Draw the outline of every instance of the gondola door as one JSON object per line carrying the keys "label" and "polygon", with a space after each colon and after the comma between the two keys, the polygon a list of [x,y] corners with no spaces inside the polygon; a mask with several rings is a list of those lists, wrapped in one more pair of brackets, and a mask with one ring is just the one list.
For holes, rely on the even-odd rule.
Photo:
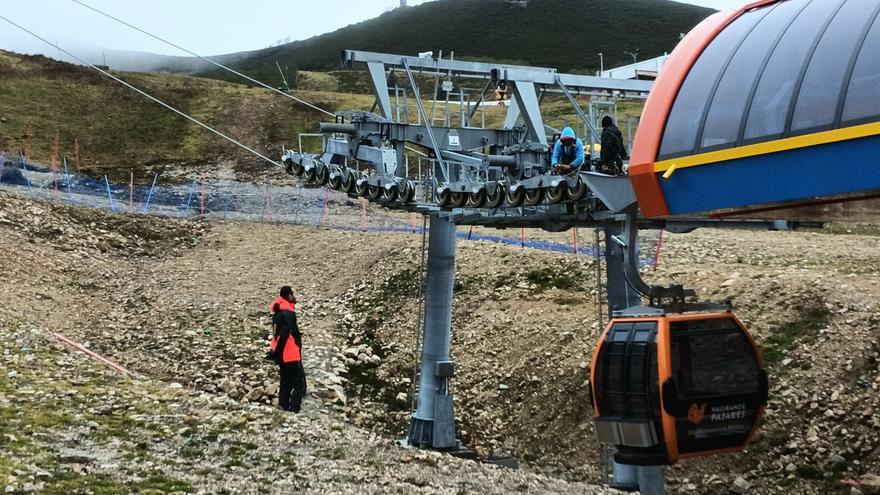
{"label": "gondola door", "polygon": [[740,450],[747,444],[759,424],[768,395],[768,382],[756,344],[740,321],[730,312],[712,315],[671,315],[662,322],[658,337],[658,349],[662,349],[658,358],[660,373],[665,443],[670,461],[686,458]]}

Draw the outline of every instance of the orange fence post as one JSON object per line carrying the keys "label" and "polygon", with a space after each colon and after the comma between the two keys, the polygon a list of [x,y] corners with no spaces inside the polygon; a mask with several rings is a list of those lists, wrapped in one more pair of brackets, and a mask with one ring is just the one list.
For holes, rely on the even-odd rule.
{"label": "orange fence post", "polygon": [[664,229],[661,229],[659,235],[658,242],[655,254],[655,258],[654,262],[653,271],[657,270],[659,263],[660,255],[663,239],[664,233]]}
{"label": "orange fence post", "polygon": [[58,185],[57,174],[60,150],[60,131],[56,130],[56,134],[53,143],[52,153],[50,165],[53,179],[53,196],[56,200],[58,197]]}
{"label": "orange fence post", "polygon": [[32,128],[29,123],[26,128],[26,140],[24,153],[25,161],[29,161],[31,156],[32,140]]}
{"label": "orange fence post", "polygon": [[361,198],[361,226],[363,231],[367,231],[367,201],[363,198]]}
{"label": "orange fence post", "polygon": [[86,348],[82,345],[69,339],[61,334],[53,332],[50,334],[63,343],[74,349],[79,351],[124,375],[129,376],[134,376],[131,372],[125,368],[110,360]]}
{"label": "orange fence post", "polygon": [[322,227],[328,212],[329,206],[329,202],[330,190],[326,188],[322,209],[322,211],[319,223],[319,227]]}
{"label": "orange fence post", "polygon": [[[205,183],[204,174],[200,178],[200,215],[203,216],[205,215]],[[270,215],[271,217],[271,212]]]}
{"label": "orange fence post", "polygon": [[80,148],[79,144],[78,139],[75,139],[74,148],[75,163],[76,171],[76,175],[79,176],[80,174]]}
{"label": "orange fence post", "polygon": [[579,254],[578,241],[578,230],[576,226],[572,231],[573,241],[573,245],[574,253],[575,255]]}

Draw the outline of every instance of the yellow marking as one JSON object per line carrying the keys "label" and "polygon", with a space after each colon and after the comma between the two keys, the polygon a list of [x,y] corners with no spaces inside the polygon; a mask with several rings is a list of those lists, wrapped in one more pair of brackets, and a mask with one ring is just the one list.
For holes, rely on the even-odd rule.
{"label": "yellow marking", "polygon": [[663,179],[668,180],[673,174],[676,171],[678,166],[677,163],[671,163],[668,168],[663,175]]}
{"label": "yellow marking", "polygon": [[[856,139],[880,134],[880,122],[873,123],[805,135],[706,153],[656,162],[654,166],[654,172],[658,173],[678,169],[711,164],[738,159],[774,153],[808,147]],[[667,179],[669,178],[665,172],[662,178]]]}

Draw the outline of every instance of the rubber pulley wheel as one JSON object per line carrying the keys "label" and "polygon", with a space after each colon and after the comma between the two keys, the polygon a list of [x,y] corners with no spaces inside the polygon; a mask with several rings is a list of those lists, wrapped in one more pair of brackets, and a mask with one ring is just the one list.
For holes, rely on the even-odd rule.
{"label": "rubber pulley wheel", "polygon": [[362,197],[366,197],[369,191],[369,183],[365,180],[357,183],[356,182],[355,191],[357,195]]}
{"label": "rubber pulley wheel", "polygon": [[409,181],[406,181],[404,191],[400,195],[399,200],[403,203],[407,203],[412,202],[414,198],[416,193],[416,188],[413,182]]}
{"label": "rubber pulley wheel", "polygon": [[349,194],[354,193],[357,183],[357,177],[355,173],[347,173],[343,174],[341,187],[343,191]]}
{"label": "rubber pulley wheel", "polygon": [[316,167],[315,178],[316,182],[322,185],[326,185],[328,182],[330,173],[329,168],[325,165],[319,165]]}
{"label": "rubber pulley wheel", "polygon": [[481,208],[485,206],[487,199],[487,193],[486,189],[482,188],[475,192],[470,192],[469,195],[467,205],[468,207],[477,208]]}
{"label": "rubber pulley wheel", "polygon": [[517,207],[522,205],[525,199],[526,193],[525,189],[523,187],[519,187],[515,189],[510,189],[507,191],[506,198],[508,204],[513,207]]}
{"label": "rubber pulley wheel", "polygon": [[343,178],[340,172],[335,174],[332,174],[328,180],[328,184],[332,189],[337,191],[341,190],[342,186]]}
{"label": "rubber pulley wheel", "polygon": [[524,205],[529,206],[535,206],[541,204],[544,200],[545,196],[545,192],[543,188],[536,189],[527,190],[525,193]]}
{"label": "rubber pulley wheel", "polygon": [[568,200],[574,202],[579,201],[585,197],[588,191],[588,188],[584,182],[579,178],[575,187],[569,187],[567,192]]}
{"label": "rubber pulley wheel", "polygon": [[380,198],[384,188],[376,185],[368,185],[367,198],[372,201],[376,201]]}
{"label": "rubber pulley wheel", "polygon": [[469,194],[465,192],[453,192],[451,195],[450,205],[455,208],[460,208],[465,206],[469,198]]}
{"label": "rubber pulley wheel", "polygon": [[568,187],[567,182],[561,181],[558,185],[549,187],[547,191],[547,198],[550,203],[558,203],[562,202],[566,200],[568,196]]}
{"label": "rubber pulley wheel", "polygon": [[396,201],[399,196],[399,189],[396,185],[390,188],[384,187],[381,188],[381,198],[380,196],[381,201],[390,203]]}
{"label": "rubber pulley wheel", "polygon": [[505,191],[503,187],[500,184],[495,187],[493,191],[487,191],[487,195],[486,202],[487,206],[491,208],[498,208],[502,206],[506,198]]}
{"label": "rubber pulley wheel", "polygon": [[451,202],[452,192],[448,189],[444,189],[436,191],[436,202],[439,206],[443,208],[447,208],[451,206]]}

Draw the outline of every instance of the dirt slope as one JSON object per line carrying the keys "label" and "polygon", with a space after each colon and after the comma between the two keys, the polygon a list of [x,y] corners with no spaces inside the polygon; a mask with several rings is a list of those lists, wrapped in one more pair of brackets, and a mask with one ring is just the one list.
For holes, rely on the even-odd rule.
{"label": "dirt slope", "polygon": [[[454,320],[455,380],[460,436],[482,454],[514,454],[527,463],[526,470],[507,472],[395,448],[392,440],[402,436],[408,409],[418,282],[419,236],[367,234],[259,224],[207,224],[102,213],[31,202],[0,194],[0,291],[4,364],[0,411],[11,418],[0,437],[16,455],[0,454],[0,472],[17,491],[37,482],[59,493],[78,483],[153,482],[169,492],[179,482],[207,492],[258,490],[292,456],[300,469],[286,483],[319,493],[362,489],[406,493],[423,486],[437,493],[476,492],[590,493],[599,476],[586,390],[587,362],[598,334],[592,260],[491,244],[460,242]],[[683,463],[669,470],[671,493],[725,493],[738,475],[752,482],[750,493],[833,493],[842,488],[838,480],[880,471],[880,337],[878,312],[880,237],[815,233],[704,232],[668,238],[660,270],[650,279],[691,284],[707,299],[731,299],[762,345],[772,377],[772,397],[767,419],[749,453]],[[286,419],[268,405],[275,392],[274,371],[261,358],[267,331],[266,304],[285,281],[298,288],[311,393],[302,418]],[[145,376],[145,381],[121,382],[46,340],[48,330],[60,331]],[[289,456],[265,439],[283,436]]]}
{"label": "dirt slope", "polygon": [[[0,151],[13,158],[27,148],[30,134],[30,159],[47,165],[52,158],[55,136],[59,136],[59,156],[67,156],[72,170],[75,166],[75,140],[79,141],[82,173],[97,177],[106,174],[118,181],[127,181],[132,170],[138,183],[150,180],[153,172],[162,172],[167,180],[199,172],[216,173],[220,170],[233,172],[245,180],[272,172],[272,166],[91,69],[55,61],[39,56],[23,56],[0,50]],[[311,109],[261,88],[200,78],[174,75],[114,72],[116,76],[270,157],[277,159],[282,145],[295,146],[300,132],[315,132],[322,115]],[[371,99],[367,96],[338,94],[319,80],[312,83],[307,75],[304,90],[296,93],[299,97],[329,110],[370,107]]]}
{"label": "dirt slope", "polygon": [[[11,493],[264,493],[567,493],[606,493],[594,485],[568,482],[527,472],[513,472],[437,454],[401,449],[393,437],[379,436],[344,421],[346,396],[339,386],[344,367],[336,358],[344,343],[335,331],[337,315],[329,312],[324,302],[373,269],[376,260],[413,241],[407,236],[387,238],[269,225],[207,225],[138,216],[121,216],[31,202],[0,193],[0,295],[0,343],[4,365],[0,380],[0,483]],[[262,359],[267,331],[266,306],[283,281],[299,287],[311,395],[299,416],[282,413],[270,405],[277,373]],[[53,341],[51,331],[59,331],[126,366],[140,376],[131,382]],[[345,258],[349,274],[338,271],[338,260]]]}
{"label": "dirt slope", "polygon": [[[731,300],[763,348],[772,383],[771,402],[764,426],[749,452],[683,463],[670,469],[672,493],[725,493],[738,475],[750,480],[756,493],[824,493],[849,490],[838,481],[880,470],[880,362],[880,315],[877,301],[880,294],[880,238],[872,236],[771,232],[704,232],[668,237],[659,271],[645,274],[651,281],[684,283],[695,288],[702,297],[719,302]],[[464,245],[459,250],[453,346],[458,373],[454,381],[463,438],[485,455],[513,454],[537,466],[555,466],[576,479],[598,479],[598,462],[586,384],[593,347],[597,339],[595,287],[591,260],[494,246]],[[389,399],[410,386],[413,317],[417,304],[416,253],[407,253],[407,258],[383,264],[386,279],[364,281],[364,288],[340,303],[340,310],[370,308],[383,301],[403,302],[408,311],[388,311],[387,304],[369,312],[355,312],[342,323],[351,343],[382,349],[385,364],[375,369],[352,362],[354,374],[362,382],[353,388],[368,405],[365,421],[384,431],[399,431],[406,422],[406,405]],[[369,414],[374,407],[386,408],[387,413]],[[395,393],[382,393],[382,386]]]}

